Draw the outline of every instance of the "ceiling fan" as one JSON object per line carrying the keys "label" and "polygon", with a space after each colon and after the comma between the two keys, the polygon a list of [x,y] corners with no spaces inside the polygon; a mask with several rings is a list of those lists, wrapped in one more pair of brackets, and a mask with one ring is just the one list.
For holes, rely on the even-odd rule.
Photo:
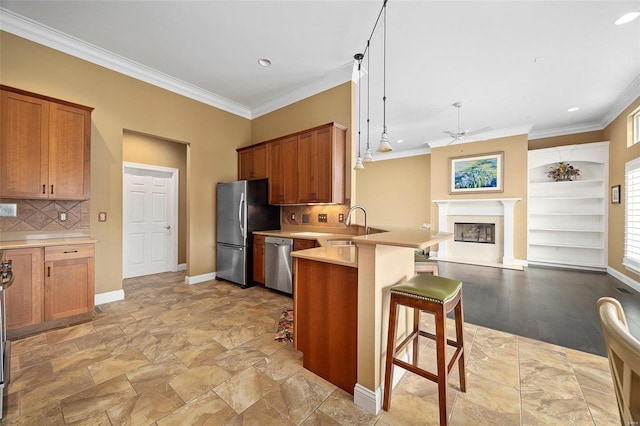
{"label": "ceiling fan", "polygon": [[471,131],[469,129],[461,128],[460,125],[460,110],[462,106],[462,102],[456,102],[452,105],[458,110],[458,128],[453,131],[443,131],[452,137],[452,139],[447,145],[451,144],[458,141],[463,141],[466,137],[473,136],[486,132],[494,129],[491,127],[487,127]]}

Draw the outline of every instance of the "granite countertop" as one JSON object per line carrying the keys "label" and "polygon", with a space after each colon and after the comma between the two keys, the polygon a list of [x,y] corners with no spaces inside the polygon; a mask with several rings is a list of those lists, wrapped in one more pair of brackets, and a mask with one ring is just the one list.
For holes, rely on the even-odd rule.
{"label": "granite countertop", "polygon": [[9,241],[0,241],[0,250],[11,249],[30,248],[54,246],[76,244],[94,244],[98,242],[98,240],[90,237],[68,237],[64,238],[54,238],[46,239],[48,238],[29,239]]}
{"label": "granite countertop", "polygon": [[333,246],[327,245],[325,246],[291,252],[292,257],[297,258],[310,260],[357,268],[358,267],[357,256],[357,248],[354,246]]}
{"label": "granite countertop", "polygon": [[[357,267],[357,246],[362,245],[381,245],[422,249],[426,248],[452,238],[453,233],[437,233],[424,229],[388,227],[388,231],[378,232],[367,235],[359,235],[340,232],[308,232],[292,229],[254,232],[254,234],[287,238],[295,238],[317,240],[321,247],[303,250],[293,251],[291,255],[295,257],[353,267]],[[356,246],[331,246],[326,242],[332,239],[350,239],[355,242]]]}

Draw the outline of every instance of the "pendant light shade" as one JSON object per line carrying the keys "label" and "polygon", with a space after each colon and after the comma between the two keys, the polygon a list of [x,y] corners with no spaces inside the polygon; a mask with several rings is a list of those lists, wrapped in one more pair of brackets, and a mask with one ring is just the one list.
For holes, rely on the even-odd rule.
{"label": "pendant light shade", "polygon": [[358,157],[356,163],[354,167],[355,170],[362,169],[364,169],[364,166],[363,161],[361,157]]}
{"label": "pendant light shade", "polygon": [[390,144],[388,140],[388,136],[386,132],[386,125],[383,132],[383,134],[382,132],[380,143],[378,148],[377,151],[382,153],[391,152],[393,149]]}
{"label": "pendant light shade", "polygon": [[381,137],[379,146],[377,151],[382,153],[389,152],[393,150],[389,143],[387,131],[386,120],[386,38],[387,34],[386,15],[386,10],[387,0],[385,0],[383,4],[383,11],[384,15],[383,20],[384,27],[383,38],[383,102],[383,131]]}
{"label": "pendant light shade", "polygon": [[365,154],[363,158],[363,162],[367,163],[372,162],[374,161],[371,151],[368,147],[365,152]]}

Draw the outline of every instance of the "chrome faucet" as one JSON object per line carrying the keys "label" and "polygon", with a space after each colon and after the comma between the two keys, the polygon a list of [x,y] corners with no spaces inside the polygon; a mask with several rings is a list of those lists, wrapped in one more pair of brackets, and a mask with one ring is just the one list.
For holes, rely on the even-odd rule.
{"label": "chrome faucet", "polygon": [[363,211],[364,215],[364,221],[365,235],[368,235],[370,230],[368,226],[367,225],[367,213],[363,206],[358,205],[354,205],[356,206],[351,207],[349,211],[345,220],[345,225],[350,228],[351,222],[351,215],[354,210],[359,209]]}

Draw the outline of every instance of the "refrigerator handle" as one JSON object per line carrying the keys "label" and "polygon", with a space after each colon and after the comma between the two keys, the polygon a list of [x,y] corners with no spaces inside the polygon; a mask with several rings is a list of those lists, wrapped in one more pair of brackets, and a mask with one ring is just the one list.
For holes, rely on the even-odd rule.
{"label": "refrigerator handle", "polygon": [[243,212],[245,200],[244,195],[242,192],[241,196],[238,209],[238,219],[241,233],[243,237],[244,239],[245,237],[245,232],[243,220]]}

